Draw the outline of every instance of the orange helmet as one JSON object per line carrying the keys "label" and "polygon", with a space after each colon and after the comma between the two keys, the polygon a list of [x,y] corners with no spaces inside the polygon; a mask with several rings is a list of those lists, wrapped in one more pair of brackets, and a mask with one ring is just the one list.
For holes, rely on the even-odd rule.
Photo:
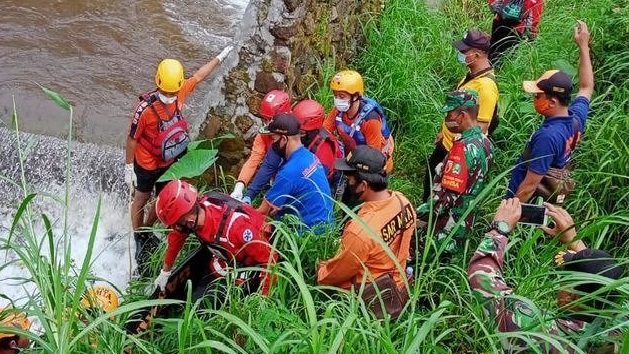
{"label": "orange helmet", "polygon": [[[0,323],[2,327],[11,327],[23,330],[28,330],[30,326],[30,322],[24,313],[14,312],[10,312],[6,309],[3,309],[0,313]],[[15,336],[15,334],[9,333],[4,333],[0,332],[0,339],[11,337]]]}
{"label": "orange helmet", "polygon": [[299,121],[301,126],[300,130],[307,131],[316,130],[322,127],[325,115],[323,106],[318,102],[314,100],[308,99],[297,103],[293,109],[293,114]]}
{"label": "orange helmet", "polygon": [[276,114],[281,113],[285,113],[290,112],[291,108],[290,98],[287,92],[277,90],[272,90],[265,95],[262,100],[259,110],[259,114],[267,121],[272,119]]}
{"label": "orange helmet", "polygon": [[106,313],[114,310],[118,307],[119,303],[119,299],[117,295],[111,288],[104,286],[96,286],[91,288],[81,297],[80,302],[82,308],[87,309],[91,308],[95,309],[99,309]]}
{"label": "orange helmet", "polygon": [[197,200],[198,194],[195,188],[187,182],[179,180],[173,180],[168,183],[159,194],[155,203],[157,216],[165,225],[170,226],[174,225],[182,216],[191,211]]}

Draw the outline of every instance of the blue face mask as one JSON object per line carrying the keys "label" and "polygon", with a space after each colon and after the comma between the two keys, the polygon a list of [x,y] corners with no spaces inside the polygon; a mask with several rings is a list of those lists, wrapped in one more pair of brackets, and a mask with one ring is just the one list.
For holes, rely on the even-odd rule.
{"label": "blue face mask", "polygon": [[466,54],[462,52],[459,51],[457,55],[457,60],[462,64],[467,65],[466,60]]}

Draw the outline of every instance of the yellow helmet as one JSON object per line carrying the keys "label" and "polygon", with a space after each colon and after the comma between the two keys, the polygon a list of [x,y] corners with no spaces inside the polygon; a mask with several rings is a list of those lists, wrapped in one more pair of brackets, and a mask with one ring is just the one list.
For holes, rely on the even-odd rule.
{"label": "yellow helmet", "polygon": [[183,66],[178,60],[172,59],[164,59],[159,63],[155,77],[155,83],[160,90],[167,93],[177,93],[183,85],[185,79]]}
{"label": "yellow helmet", "polygon": [[106,313],[115,310],[119,304],[119,300],[117,295],[111,288],[104,286],[96,286],[89,289],[86,294],[81,297],[80,304],[83,309],[98,309]]}
{"label": "yellow helmet", "polygon": [[[4,308],[0,314],[0,318],[1,318],[0,322],[2,327],[11,327],[18,328],[24,330],[28,330],[30,326],[30,322],[24,313],[15,313],[17,312],[3,313],[5,310]],[[0,339],[11,337],[15,336],[15,334],[5,333],[0,333]]]}
{"label": "yellow helmet", "polygon": [[358,93],[360,96],[364,96],[364,85],[362,77],[358,72],[350,70],[345,70],[335,74],[330,83],[330,88],[334,91],[342,91],[346,92],[350,94],[354,94]]}

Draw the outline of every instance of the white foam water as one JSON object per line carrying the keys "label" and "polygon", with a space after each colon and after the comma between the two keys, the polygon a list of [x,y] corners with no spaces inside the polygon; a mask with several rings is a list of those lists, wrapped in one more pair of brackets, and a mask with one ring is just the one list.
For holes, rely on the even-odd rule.
{"label": "white foam water", "polygon": [[[125,290],[135,264],[132,258],[134,247],[131,236],[127,205],[114,193],[96,193],[74,188],[70,192],[71,197],[68,212],[67,240],[70,245],[70,253],[74,266],[74,271],[78,273],[84,260],[93,226],[96,220],[97,224],[89,272],[92,277],[104,279],[93,284],[97,284],[109,282],[121,292]],[[63,185],[48,185],[46,191],[51,197],[38,196],[31,203],[31,218],[35,236],[42,246],[40,255],[49,259],[50,250],[47,242],[41,242],[45,237],[45,228],[43,223],[42,214],[46,215],[52,222],[52,233],[55,239],[56,255],[60,260],[64,255],[64,211],[63,204],[58,200],[52,200],[52,196],[63,200],[65,192]],[[12,250],[0,251],[0,260],[3,264],[12,263],[0,271],[2,294],[5,298],[0,298],[0,308],[8,305],[10,301],[15,301],[16,305],[25,304],[27,296],[36,294],[37,290],[32,282],[27,281],[32,278],[28,269]],[[7,237],[12,226],[15,209],[1,208],[0,213],[0,224],[2,237]],[[19,226],[11,240],[19,243],[24,237]],[[97,215],[98,198],[102,201],[100,215]]]}
{"label": "white foam water", "polygon": [[[0,127],[0,139],[4,142],[0,146],[0,195],[5,196],[0,202],[0,238],[7,238],[12,225],[17,206],[24,195],[10,180],[20,184],[22,173],[20,169],[18,149],[23,149],[27,155],[24,174],[29,185],[29,192],[37,192],[39,196],[31,202],[36,237],[44,237],[45,231],[40,214],[46,214],[53,223],[52,231],[59,256],[63,254],[64,213],[63,204],[52,200],[51,195],[63,201],[66,183],[70,184],[67,236],[71,244],[71,256],[76,267],[80,267],[83,262],[90,234],[95,218],[98,222],[90,268],[90,275],[110,282],[123,294],[134,268],[133,254],[135,247],[132,237],[126,191],[123,184],[124,151],[116,147],[91,144],[72,143],[71,180],[66,182],[65,172],[67,141],[41,135],[25,134],[20,142],[16,141],[14,133]],[[249,0],[184,0],[165,2],[166,13],[181,26],[184,32],[202,46],[216,49],[217,45],[226,45],[233,34]],[[0,261],[7,266],[0,270],[0,309],[12,302],[18,306],[25,303],[28,296],[36,296],[37,290],[32,282],[23,280],[32,278],[25,265],[16,260],[17,255],[8,249],[0,252]],[[202,14],[213,9],[215,5],[208,7],[209,2],[216,3],[226,18],[217,21],[215,16],[210,22]],[[45,242],[40,255],[45,256],[49,253]],[[99,197],[101,201],[100,215],[96,216]],[[17,240],[24,235],[16,234]]]}

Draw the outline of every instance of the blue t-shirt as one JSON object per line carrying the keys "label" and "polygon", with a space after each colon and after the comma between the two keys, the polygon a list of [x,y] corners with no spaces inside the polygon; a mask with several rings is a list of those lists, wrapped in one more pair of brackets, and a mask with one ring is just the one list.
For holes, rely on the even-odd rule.
{"label": "blue t-shirt", "polygon": [[264,198],[270,203],[281,208],[276,217],[278,220],[287,214],[292,214],[298,217],[309,227],[332,224],[334,219],[333,206],[329,184],[323,167],[315,155],[302,146],[291,154],[286,162],[280,169],[272,186]]}
{"label": "blue t-shirt", "polygon": [[585,97],[579,95],[569,107],[569,116],[565,117],[554,117],[545,119],[540,128],[532,134],[527,143],[524,152],[517,161],[512,173],[507,192],[506,198],[510,198],[514,196],[518,188],[524,179],[528,170],[540,175],[545,175],[548,171],[550,167],[558,168],[562,168],[569,162],[572,153],[571,148],[573,141],[577,134],[574,130],[574,119],[576,119],[580,128],[580,133],[584,134],[589,106],[589,100]]}
{"label": "blue t-shirt", "polygon": [[245,194],[250,200],[254,200],[259,193],[268,186],[271,180],[277,173],[284,161],[284,159],[277,154],[273,149],[269,149],[266,154],[261,164],[253,179],[247,188],[247,192]]}

